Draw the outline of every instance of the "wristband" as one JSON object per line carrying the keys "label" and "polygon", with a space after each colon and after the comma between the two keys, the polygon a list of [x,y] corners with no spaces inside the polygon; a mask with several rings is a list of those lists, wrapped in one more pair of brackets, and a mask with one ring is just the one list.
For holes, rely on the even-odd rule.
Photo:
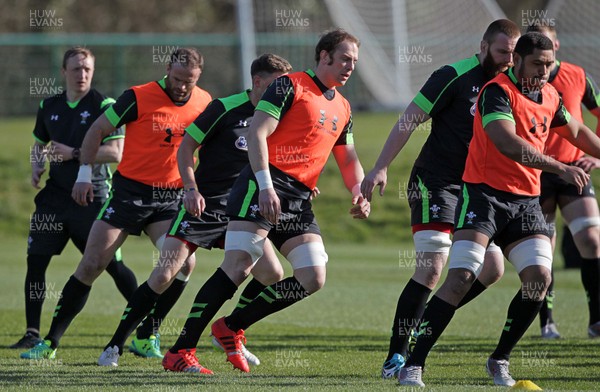
{"label": "wristband", "polygon": [[255,176],[260,190],[271,189],[273,188],[273,185],[269,170],[262,170],[255,173]]}
{"label": "wristband", "polygon": [[92,166],[89,164],[83,164],[85,165],[80,165],[78,175],[76,181],[76,183],[92,183]]}
{"label": "wristband", "polygon": [[353,186],[351,192],[353,197],[354,197],[358,196],[362,194],[361,191],[361,183],[357,183],[357,184]]}
{"label": "wristband", "polygon": [[184,192],[193,191],[197,191],[197,189],[193,187],[188,188],[184,189]]}

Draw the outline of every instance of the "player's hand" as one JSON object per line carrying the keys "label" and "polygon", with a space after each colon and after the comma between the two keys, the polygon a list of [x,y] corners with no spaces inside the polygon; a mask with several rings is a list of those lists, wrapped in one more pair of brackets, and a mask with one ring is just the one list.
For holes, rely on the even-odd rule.
{"label": "player's hand", "polygon": [[379,195],[383,196],[387,183],[387,171],[384,169],[377,169],[375,168],[366,175],[361,184],[361,192],[368,201],[371,201],[373,192],[376,186],[380,187]]}
{"label": "player's hand", "polygon": [[270,222],[274,224],[277,224],[281,211],[280,200],[273,188],[269,188],[260,191],[258,199],[259,203],[259,211],[262,216]]}
{"label": "player's hand", "polygon": [[589,180],[590,176],[582,168],[575,166],[571,166],[565,165],[565,170],[561,173],[559,175],[560,178],[569,183],[576,186],[579,194],[581,194],[584,186],[586,185]]}
{"label": "player's hand", "polygon": [[93,202],[93,188],[92,183],[76,182],[73,187],[72,192],[72,197],[76,203],[82,206],[87,206],[88,202]]}
{"label": "player's hand", "polygon": [[316,186],[312,191],[310,197],[309,196],[309,201],[311,201],[317,197],[320,193],[320,191]]}
{"label": "player's hand", "polygon": [[580,159],[574,162],[574,165],[581,168],[582,169],[587,173],[588,173],[592,170],[598,168],[600,168],[600,159],[595,158],[593,157],[585,156]]}
{"label": "player's hand", "polygon": [[352,198],[352,202],[353,206],[349,211],[354,219],[365,219],[369,217],[370,211],[370,205],[369,201],[360,194]]}
{"label": "player's hand", "polygon": [[33,165],[32,167],[32,171],[31,182],[32,186],[37,189],[40,189],[39,183],[41,179],[42,174],[46,171],[45,167],[41,166]]}
{"label": "player's hand", "polygon": [[55,141],[51,141],[50,145],[48,146],[48,150],[47,155],[51,158],[49,158],[51,162],[61,162],[71,160],[73,159],[73,152],[74,148],[61,143]]}
{"label": "player's hand", "polygon": [[183,199],[183,203],[185,208],[188,213],[196,217],[200,216],[206,207],[205,200],[201,194],[196,190],[189,190],[184,192]]}

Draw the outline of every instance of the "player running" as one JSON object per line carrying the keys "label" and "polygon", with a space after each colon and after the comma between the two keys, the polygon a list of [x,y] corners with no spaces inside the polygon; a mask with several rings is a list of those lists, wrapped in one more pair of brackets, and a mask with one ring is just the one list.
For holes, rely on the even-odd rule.
{"label": "player running", "polygon": [[496,385],[511,386],[516,383],[508,371],[510,353],[532,322],[539,311],[550,280],[552,261],[550,234],[539,204],[541,170],[552,172],[581,191],[590,177],[579,167],[566,165],[542,153],[551,127],[559,127],[554,130],[578,147],[595,156],[600,156],[600,139],[584,125],[572,118],[564,106],[556,89],[547,83],[555,59],[552,41],[540,33],[527,33],[519,39],[515,48],[515,66],[486,83],[478,99],[473,136],[470,144],[463,177],[464,182],[456,212],[454,240],[450,252],[450,264],[447,278],[427,305],[421,325],[428,331],[419,335],[414,349],[398,376],[400,385],[423,386],[422,373],[428,353],[451,320],[458,305],[482,267],[486,245],[495,240],[518,272],[522,285],[509,306],[507,319],[496,349],[487,360],[486,369]]}
{"label": "player running", "polygon": [[[167,66],[167,75],[161,80],[133,87],[122,94],[114,105],[108,109],[93,123],[84,140],[81,150],[79,174],[71,195],[78,204],[85,206],[93,200],[90,163],[95,155],[101,140],[122,125],[127,125],[127,135],[122,159],[114,176],[114,187],[93,225],[83,258],[62,291],[62,297],[57,304],[49,333],[43,341],[28,351],[21,354],[21,358],[31,359],[54,358],[60,339],[74,318],[83,309],[93,282],[105,268],[116,249],[122,245],[128,235],[140,235],[143,230],[160,251],[171,220],[177,215],[182,181],[177,169],[176,153],[183,136],[184,130],[205,108],[211,99],[208,93],[196,86],[203,67],[203,59],[200,53],[190,48],[180,48],[173,53]],[[192,255],[186,262],[187,271],[178,275],[181,284],[173,284],[160,299],[153,317],[163,319],[161,307],[170,308],[179,296],[195,263]]]}
{"label": "player running", "polygon": [[[360,219],[368,217],[370,206],[360,193],[360,183],[363,178],[363,171],[353,145],[351,112],[349,103],[335,88],[344,85],[353,72],[358,56],[359,39],[341,29],[335,29],[322,36],[315,49],[316,69],[280,77],[268,88],[257,106],[248,135],[248,153],[250,164],[241,172],[232,189],[226,211],[230,217],[225,242],[225,258],[219,269],[205,283],[196,296],[192,312],[202,312],[199,318],[188,318],[181,336],[165,356],[163,364],[167,369],[187,360],[184,356],[195,347],[198,337],[226,300],[231,298],[261,256],[267,236],[291,264],[294,271],[292,276],[267,287],[246,307],[216,321],[211,328],[212,333],[227,353],[227,359],[236,368],[248,373],[249,365],[243,354],[244,329],[271,314],[286,308],[319,290],[325,284],[326,264],[328,259],[309,199],[331,151],[338,164],[347,189],[352,191],[351,216]],[[189,331],[197,331],[193,339],[187,339]]]}
{"label": "player running", "polygon": [[[407,108],[391,132],[374,167],[364,180],[361,188],[365,197],[370,200],[375,187],[380,185],[380,196],[384,192],[387,181],[387,170],[392,161],[405,145],[413,131],[423,122],[432,119],[431,133],[417,158],[410,176],[408,187],[409,204],[411,208],[411,221],[416,257],[415,272],[399,296],[393,323],[388,353],[381,372],[383,379],[396,378],[405,361],[412,330],[416,330],[431,292],[438,283],[448,256],[451,243],[450,236],[454,228],[454,213],[460,193],[461,178],[472,133],[476,99],[480,89],[485,83],[512,65],[512,53],[520,34],[518,26],[509,20],[501,19],[490,24],[483,35],[479,54],[450,65],[445,66],[434,72]],[[461,307],[503,276],[503,257],[498,247],[492,244],[488,247],[483,270],[464,299]]]}
{"label": "player running", "polygon": [[[284,58],[271,54],[265,54],[252,62],[251,69],[253,88],[225,98],[216,99],[186,129],[186,133],[178,151],[179,170],[184,184],[184,195],[178,215],[173,219],[161,251],[161,256],[148,281],[141,285],[127,305],[117,329],[98,361],[100,366],[117,366],[126,339],[140,322],[151,310],[158,297],[166,290],[186,259],[199,247],[209,250],[214,247],[223,248],[228,219],[224,213],[231,188],[240,172],[248,163],[246,138],[255,107],[266,88],[274,79],[291,71],[292,67]],[[283,270],[270,243],[264,245],[264,254],[252,271],[255,277],[246,287],[241,296],[249,301],[258,295],[266,286],[283,279]],[[186,328],[186,339],[194,341],[193,348],[173,356],[186,360],[182,362],[170,361],[170,353],[165,360],[165,368],[170,370],[213,374],[198,363],[195,353],[200,331]],[[203,313],[203,304],[195,304],[188,317],[193,320]],[[244,354],[248,361],[256,365],[261,362],[244,347]],[[199,149],[199,163],[194,173],[194,152]],[[134,348],[141,347],[136,336],[132,344]]]}
{"label": "player running", "polygon": [[[65,79],[66,90],[60,94],[41,101],[33,134],[35,141],[30,153],[32,172],[31,184],[38,190],[41,177],[46,170],[45,163],[49,163],[49,176],[44,187],[35,197],[36,209],[31,218],[27,252],[27,274],[25,280],[25,309],[27,326],[25,335],[10,348],[30,349],[40,342],[39,332],[42,307],[46,294],[45,273],[53,255],[60,255],[70,239],[78,250],[83,253],[90,229],[109,192],[109,182],[112,176],[108,163],[119,162],[122,154],[124,133],[121,128],[103,138],[92,167],[92,178],[94,202],[85,207],[79,205],[72,200],[70,193],[76,178],[80,155],[80,146],[89,127],[114,101],[91,87],[94,71],[95,57],[88,48],[74,47],[64,53],[61,73]],[[120,250],[115,255],[106,268],[123,296],[128,300],[137,287],[136,275],[121,261]]]}
{"label": "player running", "polygon": [[[588,328],[588,336],[592,338],[600,337],[600,217],[592,181],[588,181],[581,194],[576,187],[563,181],[556,174],[543,172],[541,176],[541,188],[540,203],[546,220],[554,227],[556,207],[560,207],[562,217],[566,222],[579,252],[582,256],[581,277],[588,300],[589,317]],[[556,64],[550,75],[549,81],[561,95],[563,103],[571,115],[579,122],[583,122],[581,103],[595,116],[600,119],[600,91],[594,80],[583,68],[567,62],[556,60]],[[579,149],[566,141],[555,132],[551,132],[548,137],[545,153],[564,163],[580,167],[587,172],[600,167],[600,160],[587,156]],[[554,295],[553,278],[540,313],[541,336],[545,338],[559,338],[560,336],[552,317],[552,311]],[[559,50],[560,44],[554,27],[541,24],[529,26],[527,32],[540,32],[552,40],[555,52]],[[552,239],[554,249],[555,234]],[[596,130],[600,130],[600,124]]]}

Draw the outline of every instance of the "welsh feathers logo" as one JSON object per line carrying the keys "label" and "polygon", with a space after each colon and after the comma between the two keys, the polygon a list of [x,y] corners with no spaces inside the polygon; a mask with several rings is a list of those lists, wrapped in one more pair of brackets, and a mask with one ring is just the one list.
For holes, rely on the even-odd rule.
{"label": "welsh feathers logo", "polygon": [[467,223],[468,224],[473,224],[473,220],[477,215],[472,211],[470,211],[467,215],[466,213]]}
{"label": "welsh feathers logo", "polygon": [[236,139],[235,143],[235,147],[240,150],[247,151],[248,149],[247,141],[245,137],[246,136],[240,136]]}

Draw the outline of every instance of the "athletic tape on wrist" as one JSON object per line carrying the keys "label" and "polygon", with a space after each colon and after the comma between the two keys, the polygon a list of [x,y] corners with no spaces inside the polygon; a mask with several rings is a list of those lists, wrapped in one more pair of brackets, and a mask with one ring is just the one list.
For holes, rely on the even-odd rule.
{"label": "athletic tape on wrist", "polygon": [[88,165],[80,165],[76,182],[81,183],[92,183],[92,169],[91,165],[87,164]]}
{"label": "athletic tape on wrist", "polygon": [[255,175],[260,190],[271,189],[273,188],[273,185],[269,170],[263,170],[256,172]]}

